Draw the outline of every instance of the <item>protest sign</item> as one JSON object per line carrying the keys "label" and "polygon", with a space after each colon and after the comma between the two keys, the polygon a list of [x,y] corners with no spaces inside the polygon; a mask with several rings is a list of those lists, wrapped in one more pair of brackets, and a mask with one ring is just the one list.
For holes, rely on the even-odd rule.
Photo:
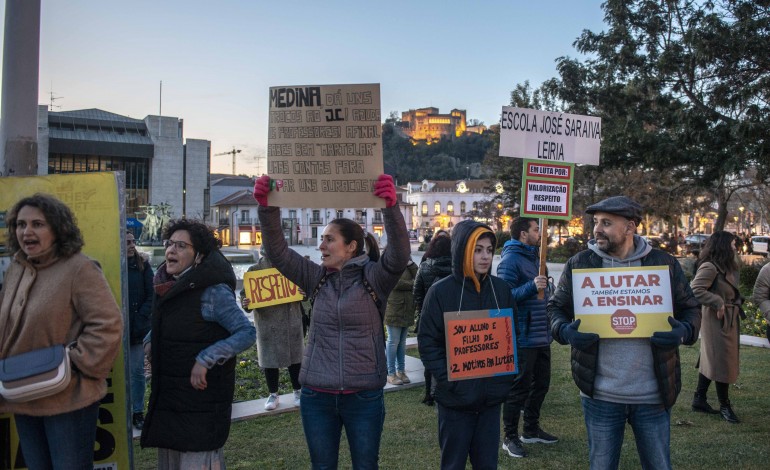
{"label": "protest sign", "polygon": [[268,268],[263,270],[249,271],[244,274],[243,286],[246,296],[249,300],[248,308],[250,309],[267,307],[302,300],[304,296],[300,292],[297,286],[280,274],[276,268]]}
{"label": "protest sign", "polygon": [[[125,186],[123,173],[96,172],[79,174],[0,178],[0,213],[6,213],[19,199],[41,192],[53,195],[69,206],[75,217],[84,240],[83,253],[99,262],[105,277],[118,304],[123,306],[124,318],[124,336],[121,350],[116,359],[107,382],[107,394],[100,402],[94,450],[94,468],[107,470],[132,469],[132,451],[129,416],[130,410],[126,369],[129,328],[129,322],[125,315],[127,302],[125,248],[125,198],[123,192]],[[5,463],[11,463],[9,468],[22,469],[27,467],[19,442],[14,421],[9,414],[0,414],[0,469],[5,470]]]}
{"label": "protest sign", "polygon": [[596,117],[513,107],[503,107],[501,119],[501,130],[499,155],[518,158],[529,158],[564,163],[568,162],[582,164],[599,165],[601,136],[601,118]]}
{"label": "protest sign", "polygon": [[673,315],[673,304],[668,266],[645,266],[596,269],[573,269],[572,274],[573,300],[575,318],[581,320],[580,331],[597,333],[601,338],[627,338],[650,337],[655,331],[671,331],[667,318]]}
{"label": "protest sign", "polygon": [[573,184],[574,178],[574,164],[566,163],[562,164],[546,163],[536,160],[524,159],[521,198],[521,215],[527,217],[534,217],[567,220],[571,218]]}
{"label": "protest sign", "polygon": [[454,381],[518,373],[517,354],[512,309],[508,309],[499,309],[453,312],[444,312],[444,318],[448,381]]}
{"label": "protest sign", "polygon": [[350,206],[350,201],[354,199],[359,207],[384,207],[384,201],[372,195],[374,182],[383,171],[380,96],[379,84],[271,87],[268,138],[268,174],[276,183],[268,197],[269,203],[274,206],[317,208]]}

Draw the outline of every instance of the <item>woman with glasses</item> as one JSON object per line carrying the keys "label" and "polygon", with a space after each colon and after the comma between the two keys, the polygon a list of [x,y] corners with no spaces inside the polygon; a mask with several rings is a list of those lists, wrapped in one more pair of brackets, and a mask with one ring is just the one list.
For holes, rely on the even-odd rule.
{"label": "woman with glasses", "polygon": [[128,285],[130,340],[129,358],[131,403],[132,409],[132,425],[141,431],[144,421],[144,413],[145,382],[144,365],[145,356],[142,345],[143,339],[150,330],[150,319],[152,303],[153,283],[153,272],[148,260],[148,256],[136,249],[136,242],[134,234],[128,230],[126,238],[127,271]]}
{"label": "woman with glasses", "polygon": [[144,351],[151,357],[152,376],[150,400],[141,438],[141,447],[158,447],[158,469],[225,469],[223,446],[228,438],[235,381],[235,356],[255,343],[256,331],[237,304],[234,292],[236,280],[232,267],[219,250],[221,243],[210,228],[201,222],[189,219],[172,220],[164,230],[165,262],[159,266],[154,279],[154,294],[151,331]]}

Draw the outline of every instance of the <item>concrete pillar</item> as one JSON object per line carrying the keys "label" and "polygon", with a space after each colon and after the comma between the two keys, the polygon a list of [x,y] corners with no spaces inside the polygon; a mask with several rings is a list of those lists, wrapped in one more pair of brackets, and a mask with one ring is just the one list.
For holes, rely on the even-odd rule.
{"label": "concrete pillar", "polygon": [[37,158],[37,136],[40,24],[41,0],[6,0],[3,52],[2,105],[0,112],[0,176],[36,175],[38,171]]}

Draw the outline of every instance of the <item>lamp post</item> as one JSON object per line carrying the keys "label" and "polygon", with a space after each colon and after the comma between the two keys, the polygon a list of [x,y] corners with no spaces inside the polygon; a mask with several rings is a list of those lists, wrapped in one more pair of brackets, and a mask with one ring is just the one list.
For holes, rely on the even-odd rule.
{"label": "lamp post", "polygon": [[743,216],[745,208],[744,206],[740,206],[739,209],[740,213],[739,232],[740,233],[744,232],[743,231],[744,220]]}

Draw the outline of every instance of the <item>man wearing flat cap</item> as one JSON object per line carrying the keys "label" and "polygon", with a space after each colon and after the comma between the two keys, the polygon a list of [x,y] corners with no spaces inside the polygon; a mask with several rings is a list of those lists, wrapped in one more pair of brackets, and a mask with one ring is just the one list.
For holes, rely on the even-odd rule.
{"label": "man wearing flat cap", "polygon": [[[613,196],[588,207],[585,212],[593,217],[593,240],[589,241],[588,248],[568,260],[555,292],[549,301],[547,311],[554,339],[561,344],[571,344],[572,375],[580,391],[588,437],[590,469],[617,469],[626,421],[631,425],[643,469],[670,469],[670,411],[681,389],[680,367],[678,349],[679,344],[691,345],[697,340],[701,321],[699,303],[694,297],[678,261],[670,255],[647,244],[643,238],[635,234],[642,215],[642,207],[630,198],[623,196]],[[673,317],[667,318],[672,330],[655,332],[650,338],[600,339],[597,334],[580,331],[580,320],[574,320],[572,273],[574,269],[590,269],[639,266],[668,266],[672,292]]]}

